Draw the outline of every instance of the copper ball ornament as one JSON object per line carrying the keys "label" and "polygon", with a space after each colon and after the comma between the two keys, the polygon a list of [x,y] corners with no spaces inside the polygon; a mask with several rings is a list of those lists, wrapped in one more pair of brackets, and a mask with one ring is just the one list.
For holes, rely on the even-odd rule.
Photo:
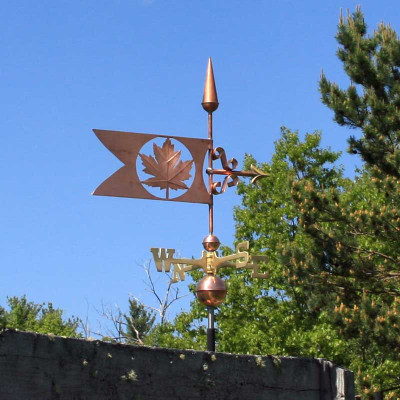
{"label": "copper ball ornament", "polygon": [[203,243],[202,243],[205,250],[210,252],[215,251],[219,248],[220,244],[220,242],[217,236],[210,234],[204,238]]}
{"label": "copper ball ornament", "polygon": [[203,304],[210,307],[216,307],[222,303],[226,299],[227,289],[225,283],[222,279],[213,275],[207,275],[198,282],[196,289],[196,295],[198,300]]}

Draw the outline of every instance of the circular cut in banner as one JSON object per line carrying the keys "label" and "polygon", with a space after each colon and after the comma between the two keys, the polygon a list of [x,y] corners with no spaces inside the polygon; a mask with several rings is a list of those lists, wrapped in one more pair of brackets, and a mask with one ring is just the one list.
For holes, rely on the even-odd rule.
{"label": "circular cut in banner", "polygon": [[190,153],[183,144],[173,139],[160,137],[152,140],[146,143],[139,152],[136,164],[139,179],[145,189],[151,194],[160,198],[168,200],[178,197],[185,193],[191,187],[193,180],[193,161]]}

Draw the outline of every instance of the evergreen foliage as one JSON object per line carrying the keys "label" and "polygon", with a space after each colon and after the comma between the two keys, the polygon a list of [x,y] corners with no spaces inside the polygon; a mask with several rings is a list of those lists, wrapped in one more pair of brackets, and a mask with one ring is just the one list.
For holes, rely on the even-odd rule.
{"label": "evergreen foliage", "polygon": [[338,57],[343,63],[344,70],[351,80],[350,86],[346,89],[340,89],[337,84],[327,80],[323,73],[320,82],[320,88],[323,103],[334,111],[334,119],[338,124],[352,128],[358,128],[362,130],[363,136],[357,140],[353,135],[349,140],[350,151],[359,154],[368,165],[375,166],[384,174],[400,178],[400,151],[399,147],[400,131],[400,42],[396,33],[390,26],[381,23],[372,36],[367,35],[367,26],[359,7],[355,12],[346,19],[341,16],[336,37],[340,47],[337,53]]}
{"label": "evergreen foliage", "polygon": [[155,320],[155,316],[153,313],[146,310],[144,305],[139,303],[135,299],[131,298],[129,300],[129,314],[124,314],[124,318],[126,322],[126,331],[124,335],[127,339],[127,343],[143,343],[143,339],[150,333],[153,327]]}

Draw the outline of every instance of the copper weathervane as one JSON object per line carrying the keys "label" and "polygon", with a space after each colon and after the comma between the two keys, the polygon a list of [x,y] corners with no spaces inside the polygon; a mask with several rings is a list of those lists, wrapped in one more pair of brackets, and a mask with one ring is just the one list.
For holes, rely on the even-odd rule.
{"label": "copper weathervane", "polygon": [[[266,256],[249,256],[249,242],[238,243],[235,254],[219,258],[218,251],[220,242],[213,232],[213,196],[224,193],[228,188],[237,185],[240,176],[252,178],[252,183],[267,175],[252,165],[250,171],[236,170],[238,163],[234,158],[228,160],[223,147],[213,147],[213,113],[219,106],[213,71],[211,57],[208,63],[202,106],[208,114],[208,139],[201,139],[162,135],[93,129],[99,139],[124,165],[101,184],[93,193],[94,195],[123,197],[208,204],[209,231],[203,242],[204,251],[199,259],[173,258],[175,249],[151,248],[157,270],[169,272],[173,265],[173,283],[185,279],[185,272],[201,268],[206,275],[198,283],[196,291],[198,300],[208,307],[208,351],[215,351],[214,309],[224,301],[227,290],[224,281],[216,275],[218,270],[225,267],[243,268],[252,270],[252,278],[266,278],[267,274],[260,272],[259,262],[266,262]],[[208,176],[207,187],[203,178],[203,162],[208,155],[208,164],[205,171]],[[221,169],[214,169],[213,162],[219,160],[221,164]],[[213,181],[216,174],[224,177],[222,181]]]}

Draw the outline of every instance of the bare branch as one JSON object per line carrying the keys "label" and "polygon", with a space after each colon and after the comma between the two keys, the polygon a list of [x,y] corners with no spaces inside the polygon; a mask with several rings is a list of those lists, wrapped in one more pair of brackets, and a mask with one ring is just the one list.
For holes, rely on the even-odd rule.
{"label": "bare branch", "polygon": [[145,307],[154,311],[159,315],[160,319],[160,324],[164,324],[167,320],[167,313],[172,304],[178,300],[188,295],[188,294],[183,295],[179,296],[179,288],[174,288],[172,278],[172,272],[164,272],[168,283],[165,291],[164,296],[161,296],[156,289],[156,285],[151,272],[151,260],[148,264],[144,263],[142,266],[146,274],[147,278],[147,282],[144,282],[147,288],[147,291],[151,293],[156,299],[158,303],[159,307],[153,307],[145,304],[135,297],[132,297]]}
{"label": "bare branch", "polygon": [[[104,319],[109,322],[101,327],[101,322],[99,321],[100,330],[95,333],[90,330],[88,319],[82,325],[82,330],[86,338],[91,334],[102,337],[108,337],[112,340],[121,343],[132,342],[142,345],[143,343],[140,330],[135,325],[133,319],[121,311],[120,307],[116,305],[112,307],[101,302],[101,310],[94,309]],[[170,308],[175,302],[188,295],[188,293],[181,295],[179,289],[174,287],[172,282],[173,272],[165,273],[167,285],[164,294],[161,294],[157,287],[157,282],[152,275],[152,263],[150,261],[141,265],[147,279],[143,281],[146,288],[145,290],[152,294],[156,300],[157,306],[151,306],[142,302],[139,298],[132,295],[129,297],[141,306],[156,313],[160,319],[160,324],[167,323],[167,315]],[[130,332],[128,336],[127,331]],[[100,332],[104,332],[102,335]]]}

